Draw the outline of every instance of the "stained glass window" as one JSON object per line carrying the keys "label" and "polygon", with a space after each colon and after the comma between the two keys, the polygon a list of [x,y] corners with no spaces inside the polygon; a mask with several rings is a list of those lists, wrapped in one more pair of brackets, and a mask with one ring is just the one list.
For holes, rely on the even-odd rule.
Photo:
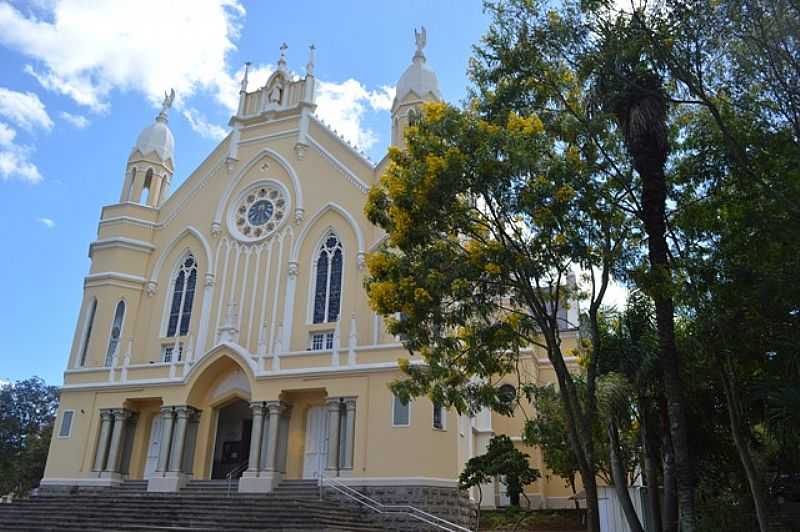
{"label": "stained glass window", "polygon": [[119,344],[125,310],[125,303],[121,300],[116,307],[115,314],[113,319],[111,332],[106,356],[105,365],[110,366],[114,355],[116,352]]}
{"label": "stained glass window", "polygon": [[329,232],[320,247],[316,265],[313,316],[313,323],[333,322],[337,320],[340,312],[343,263],[342,246],[337,236]]}
{"label": "stained glass window", "polygon": [[176,273],[173,284],[173,292],[166,334],[167,337],[182,336],[188,335],[197,277],[197,266],[196,261],[191,253],[184,258],[180,267]]}

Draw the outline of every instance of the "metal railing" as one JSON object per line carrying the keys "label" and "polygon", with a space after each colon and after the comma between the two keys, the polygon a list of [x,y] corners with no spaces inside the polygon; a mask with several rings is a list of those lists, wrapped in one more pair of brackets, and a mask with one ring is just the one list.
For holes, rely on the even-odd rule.
{"label": "metal railing", "polygon": [[248,466],[248,462],[243,462],[238,466],[229,472],[228,472],[226,476],[227,484],[227,496],[230,496],[231,490],[231,485],[233,477],[241,473],[246,470]]}
{"label": "metal railing", "polygon": [[438,529],[450,532],[474,532],[468,528],[461,526],[409,505],[386,505],[333,478],[325,478],[323,470],[319,475],[320,501],[324,496],[324,488],[328,487],[365,507],[370,509],[380,514],[404,514],[418,521],[423,522]]}

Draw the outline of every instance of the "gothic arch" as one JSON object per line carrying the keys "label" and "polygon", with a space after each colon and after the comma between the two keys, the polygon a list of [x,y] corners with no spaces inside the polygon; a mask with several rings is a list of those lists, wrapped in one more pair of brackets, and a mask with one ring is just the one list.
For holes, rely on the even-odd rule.
{"label": "gothic arch", "polygon": [[274,150],[269,148],[263,148],[241,168],[234,178],[229,181],[218,203],[213,222],[221,225],[225,207],[228,203],[234,191],[247,172],[267,155],[279,163],[284,170],[288,173],[292,183],[292,190],[295,212],[302,212],[303,208],[303,198],[301,184],[297,174],[286,158]]}
{"label": "gothic arch", "polygon": [[255,363],[251,361],[249,354],[240,346],[233,344],[223,343],[217,345],[204,355],[191,368],[184,378],[184,383],[188,391],[186,398],[187,404],[199,404],[199,398],[209,390],[223,372],[219,369],[230,367],[230,363],[237,365],[244,373],[251,391],[255,389],[255,378],[256,368]]}
{"label": "gothic arch", "polygon": [[188,226],[185,230],[180,233],[161,253],[153,269],[148,284],[153,284],[157,285],[160,273],[167,258],[175,249],[183,238],[188,235],[195,237],[202,245],[203,253],[203,259],[205,262],[205,270],[208,275],[214,276],[214,266],[212,258],[211,248],[202,233],[192,226]]}
{"label": "gothic arch", "polygon": [[363,232],[353,216],[345,209],[336,203],[330,202],[318,211],[309,221],[298,236],[292,248],[290,256],[290,262],[297,262],[300,251],[311,229],[315,226],[317,221],[325,214],[330,211],[334,211],[343,217],[347,221],[353,232],[357,241],[357,250],[358,256],[363,256],[365,249],[365,240]]}

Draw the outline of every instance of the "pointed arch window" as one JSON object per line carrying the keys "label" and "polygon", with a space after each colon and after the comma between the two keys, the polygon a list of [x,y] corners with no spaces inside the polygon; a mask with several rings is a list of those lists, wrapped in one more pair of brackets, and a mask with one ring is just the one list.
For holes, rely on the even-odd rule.
{"label": "pointed arch window", "polygon": [[184,336],[188,333],[197,278],[197,262],[192,253],[188,253],[182,261],[174,276],[172,295],[166,333],[166,337]]}
{"label": "pointed arch window", "polygon": [[105,366],[110,366],[112,362],[113,358],[117,351],[119,344],[124,320],[125,310],[125,305],[124,301],[119,301],[116,308],[113,320],[112,325],[105,362]]}
{"label": "pointed arch window", "polygon": [[86,358],[90,339],[97,308],[97,299],[93,298],[87,318],[79,362],[79,366],[84,366],[86,362]]}
{"label": "pointed arch window", "polygon": [[313,323],[336,322],[340,311],[343,262],[343,250],[340,240],[333,232],[329,232],[323,240],[318,251],[315,267],[316,272],[315,279],[313,314]]}

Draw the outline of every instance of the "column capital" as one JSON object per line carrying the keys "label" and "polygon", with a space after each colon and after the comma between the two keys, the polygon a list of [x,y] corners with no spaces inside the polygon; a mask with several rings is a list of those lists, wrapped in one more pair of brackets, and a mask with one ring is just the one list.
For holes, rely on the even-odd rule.
{"label": "column capital", "polygon": [[100,409],[100,416],[102,420],[106,420],[109,421],[113,418],[114,414],[114,409]]}
{"label": "column capital", "polygon": [[267,409],[263,401],[254,401],[249,404],[251,410],[254,416],[263,416]]}
{"label": "column capital", "polygon": [[342,397],[327,397],[325,403],[329,410],[339,409],[342,403]]}
{"label": "column capital", "polygon": [[346,405],[345,406],[348,411],[354,411],[356,408],[357,400],[358,398],[354,396],[350,397],[344,397],[342,402]]}
{"label": "column capital", "polygon": [[174,411],[178,418],[182,418],[187,419],[192,417],[200,411],[188,405],[179,405],[174,407]]}
{"label": "column capital", "polygon": [[161,406],[160,411],[161,415],[165,417],[171,417],[174,413],[174,407],[172,406]]}
{"label": "column capital", "polygon": [[132,411],[122,408],[118,409],[112,409],[112,413],[115,419],[116,420],[121,421],[130,418],[134,414]]}
{"label": "column capital", "polygon": [[264,404],[270,415],[279,415],[285,411],[288,407],[288,404],[283,401],[277,400],[275,401],[265,401]]}

